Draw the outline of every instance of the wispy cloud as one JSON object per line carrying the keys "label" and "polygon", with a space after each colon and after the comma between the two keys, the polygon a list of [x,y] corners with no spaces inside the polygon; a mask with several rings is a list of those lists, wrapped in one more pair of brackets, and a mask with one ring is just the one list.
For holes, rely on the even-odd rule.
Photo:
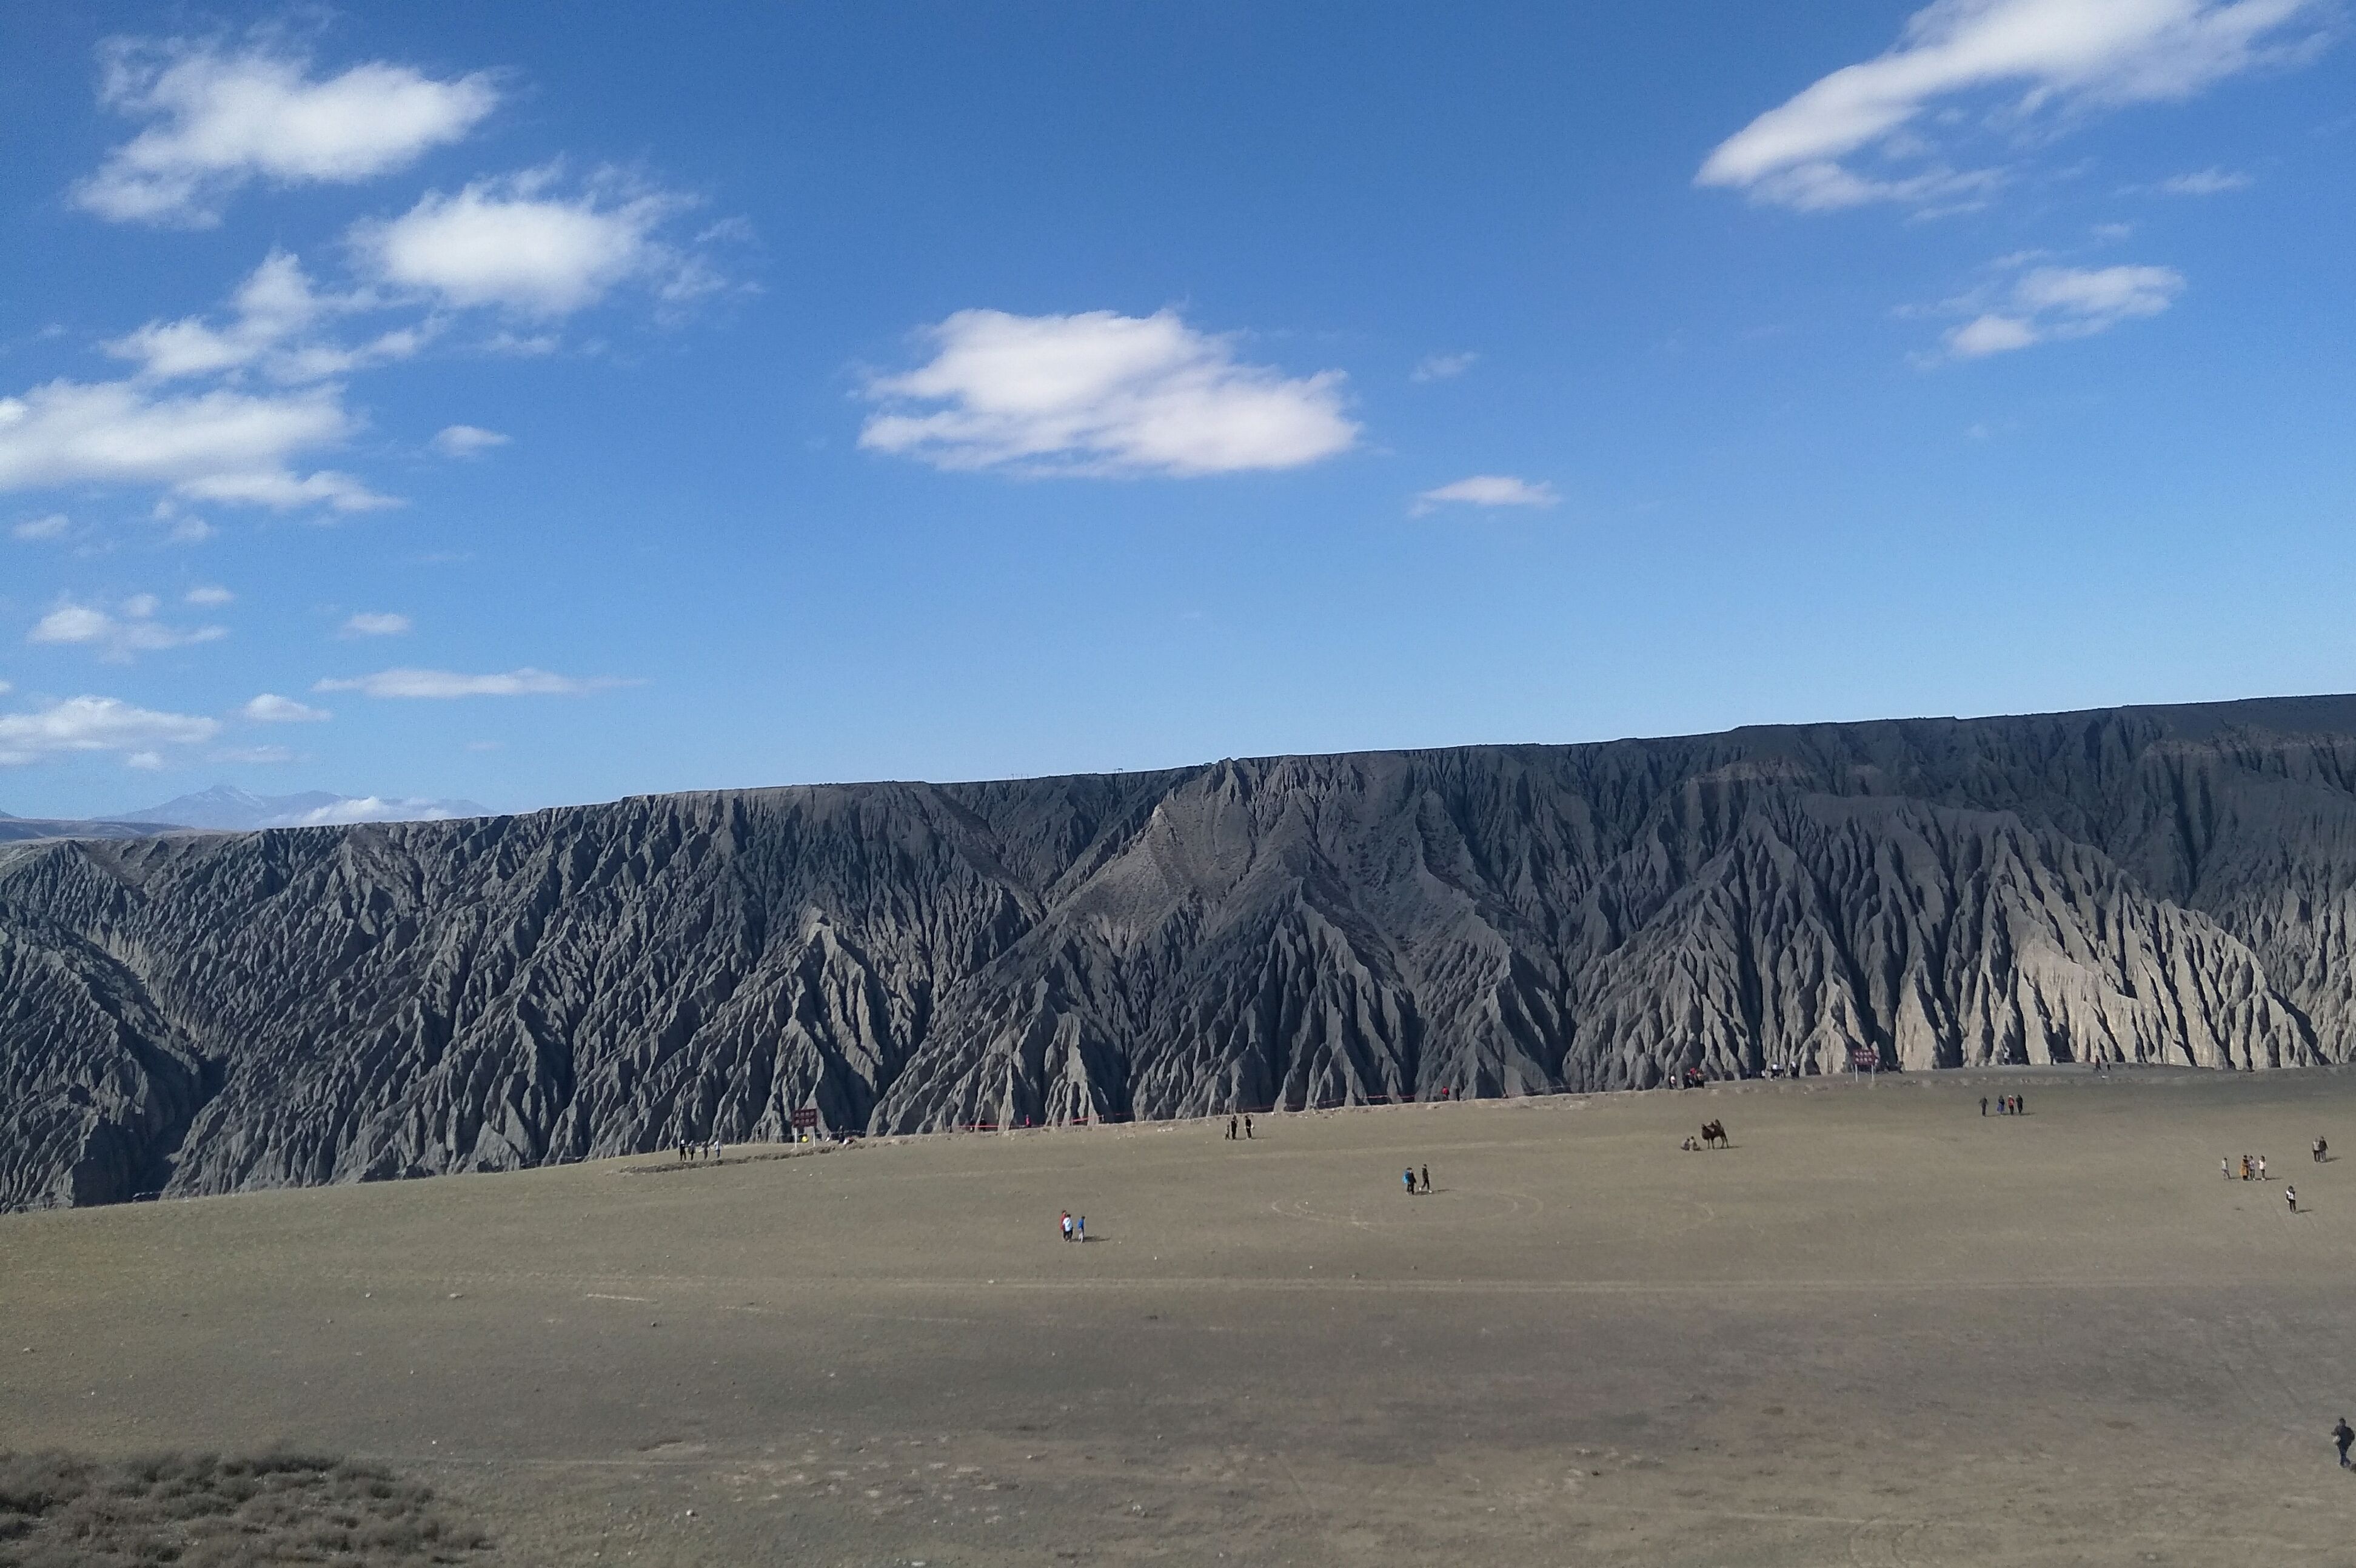
{"label": "wispy cloud", "polygon": [[242,716],[251,722],[273,724],[326,722],[334,716],[329,711],[311,706],[274,693],[263,693],[250,700],[240,710]]}
{"label": "wispy cloud", "polygon": [[2196,197],[2222,194],[2244,188],[2253,183],[2252,177],[2243,171],[2233,171],[2215,166],[2179,175],[2160,181],[2157,188],[2164,194]]}
{"label": "wispy cloud", "polygon": [[34,644],[91,646],[109,662],[127,662],[139,654],[218,640],[228,634],[221,626],[172,627],[155,618],[160,604],[155,596],[144,594],[126,598],[112,610],[68,600],[39,618],[27,637]]}
{"label": "wispy cloud", "polygon": [[[1999,177],[1989,169],[1954,169],[1944,160],[1940,142],[1956,128],[2014,129],[2056,110],[2088,112],[2127,103],[2179,100],[2263,63],[2296,58],[2320,37],[2323,0],[1939,0],[1911,17],[1897,46],[1875,59],[1836,70],[1715,147],[1697,174],[1697,184],[1742,189],[1757,199],[1813,211],[1874,202],[1946,203],[1991,189]],[[1949,102],[1982,94],[1977,116]]]}
{"label": "wispy cloud", "polygon": [[452,424],[438,432],[432,441],[433,447],[444,456],[455,457],[470,457],[509,444],[511,438],[504,434],[468,424]]}
{"label": "wispy cloud", "polygon": [[1428,355],[1410,372],[1410,380],[1419,383],[1452,379],[1468,371],[1480,357],[1475,351]]}
{"label": "wispy cloud", "polygon": [[2025,349],[2042,342],[2094,336],[2129,320],[2158,315],[2169,309],[2185,287],[2184,275],[2170,267],[2122,265],[2104,268],[2037,267],[2023,274],[1996,307],[1983,310],[1945,336],[1946,353],[1955,359],[1975,359]]}
{"label": "wispy cloud", "polygon": [[348,638],[392,636],[405,634],[412,628],[412,618],[396,612],[358,612],[349,617],[339,628],[339,635]]}
{"label": "wispy cloud", "polygon": [[75,754],[115,752],[132,766],[153,767],[160,764],[164,748],[198,745],[211,740],[220,728],[218,720],[139,708],[113,698],[86,695],[66,699],[29,713],[0,714],[0,766],[22,766]]}
{"label": "wispy cloud", "polygon": [[1360,428],[1343,413],[1343,372],[1332,370],[1297,378],[1237,360],[1232,338],[1195,331],[1167,309],[1141,319],[1102,311],[1069,316],[1021,317],[992,310],[967,310],[922,333],[935,357],[916,371],[870,380],[866,393],[883,405],[863,425],[859,443],[865,449],[912,456],[948,469],[1012,468],[1031,474],[1153,474],[1185,477],[1301,467],[1347,451]]}
{"label": "wispy cloud", "polygon": [[26,542],[48,541],[63,537],[69,531],[70,525],[69,517],[63,513],[51,513],[44,516],[17,522],[10,530],[13,538]]}
{"label": "wispy cloud", "polygon": [[196,226],[217,222],[221,203],[256,177],[276,184],[355,183],[401,168],[432,148],[463,139],[498,102],[495,84],[485,73],[436,81],[408,66],[381,61],[360,64],[330,77],[315,76],[309,59],[265,44],[232,50],[181,40],[131,39],[113,42],[102,52],[102,102],[119,113],[147,124],[132,140],[113,149],[99,170],[75,189],[78,203],[108,219]]}
{"label": "wispy cloud", "polygon": [[353,678],[320,680],[313,688],[316,692],[355,691],[369,697],[404,699],[452,699],[484,696],[576,695],[641,682],[616,677],[572,678],[528,667],[506,672],[474,674],[430,669],[397,668]]}
{"label": "wispy cloud", "polygon": [[199,316],[152,322],[103,346],[110,355],[136,362],[138,379],[150,381],[230,374],[258,366],[274,381],[298,383],[346,375],[367,366],[411,358],[433,336],[432,323],[392,328],[355,345],[316,337],[312,329],[337,317],[373,307],[375,302],[363,294],[321,295],[295,255],[273,250],[240,287],[231,301],[232,316],[220,327]]}
{"label": "wispy cloud", "polygon": [[1443,505],[1467,505],[1483,508],[1515,507],[1548,508],[1558,505],[1560,498],[1550,482],[1531,482],[1513,476],[1475,475],[1421,492],[1414,498],[1413,513],[1422,516]]}

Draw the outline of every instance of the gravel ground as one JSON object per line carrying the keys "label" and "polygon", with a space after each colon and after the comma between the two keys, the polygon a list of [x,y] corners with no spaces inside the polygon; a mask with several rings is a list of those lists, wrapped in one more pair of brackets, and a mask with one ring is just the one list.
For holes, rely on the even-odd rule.
{"label": "gravel ground", "polygon": [[[468,1562],[705,1563],[2062,1564],[2340,1560],[2356,1530],[2356,1479],[2335,1466],[2328,1429],[2356,1408],[2356,1163],[2309,1161],[2318,1134],[2356,1152],[2356,1075],[2008,1072],[1262,1117],[1248,1144],[1209,1122],[933,1138],[619,1180],[628,1164],[0,1218],[0,1443],[107,1464],[174,1450],[327,1455],[386,1485],[429,1487]],[[1712,1116],[1728,1123],[1731,1149],[1685,1154],[1678,1142]],[[2268,1155],[2271,1184],[2221,1180],[2219,1158]],[[2015,1092],[2030,1114],[1981,1117],[1978,1097]],[[1058,1239],[1063,1208],[1087,1215],[1085,1247]],[[1430,1196],[1402,1192],[1407,1164],[1431,1167]]]}

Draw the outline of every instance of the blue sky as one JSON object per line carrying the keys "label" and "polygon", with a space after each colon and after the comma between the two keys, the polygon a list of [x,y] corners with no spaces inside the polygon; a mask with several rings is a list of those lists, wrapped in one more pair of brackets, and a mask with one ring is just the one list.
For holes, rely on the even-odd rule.
{"label": "blue sky", "polygon": [[2356,476],[2356,85],[2342,7],[2319,0],[1862,0],[1838,7],[1101,5],[708,7],[567,9],[385,5],[343,11],[17,6],[1,16],[0,809],[102,815],[224,779],[257,791],[470,797],[506,810],[658,790],[884,777],[963,778],[1153,767],[1234,755],[1683,733],[1751,723],[2198,700],[2356,686],[2350,526]]}

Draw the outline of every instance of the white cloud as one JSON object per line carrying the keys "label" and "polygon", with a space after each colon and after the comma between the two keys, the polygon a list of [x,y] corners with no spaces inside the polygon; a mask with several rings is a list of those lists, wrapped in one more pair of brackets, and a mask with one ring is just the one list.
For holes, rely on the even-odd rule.
{"label": "white cloud", "polygon": [[[1987,187],[1988,171],[1955,172],[1940,164],[1924,124],[1975,124],[1964,113],[1931,116],[1933,106],[1964,93],[2017,92],[1993,117],[1998,123],[2018,123],[2052,107],[2078,109],[2187,98],[2215,81],[2296,53],[2320,35],[2305,23],[2324,12],[2322,0],[1939,0],[1911,16],[1899,44],[1877,58],[1836,70],[1757,119],[1711,151],[1697,183],[1745,189],[1756,199],[1816,211],[1878,200],[1933,201]],[[1928,160],[1920,172],[1862,173],[1840,160],[1860,153],[1897,163]]]}
{"label": "white cloud", "polygon": [[112,611],[67,600],[38,620],[27,637],[32,643],[93,647],[109,662],[127,662],[138,654],[209,642],[226,637],[226,629],[218,626],[175,628],[154,619],[159,603],[154,596],[142,594],[124,600]]}
{"label": "white cloud", "polygon": [[391,799],[372,797],[346,799],[274,822],[272,825],[295,827],[392,822],[434,822],[457,820],[463,815],[444,803],[423,799]]}
{"label": "white cloud", "polygon": [[467,424],[453,424],[443,429],[431,440],[434,449],[446,456],[469,457],[508,444],[511,438],[500,433]]}
{"label": "white cloud", "polygon": [[297,754],[288,747],[278,746],[262,746],[249,747],[232,747],[210,753],[211,761],[241,765],[280,765],[295,760]]}
{"label": "white cloud", "polygon": [[263,693],[250,700],[241,710],[242,716],[250,721],[260,723],[291,723],[323,722],[332,718],[332,713],[274,693]]}
{"label": "white cloud", "polygon": [[503,179],[474,182],[454,196],[433,191],[400,218],[358,225],[350,239],[364,268],[388,286],[428,294],[455,307],[492,306],[542,318],[566,315],[590,305],[626,280],[648,279],[663,294],[680,287],[690,263],[654,237],[659,224],[683,205],[678,198],[612,188],[570,198],[552,193],[553,171],[543,169]]}
{"label": "white cloud", "polygon": [[42,517],[18,522],[11,528],[13,538],[26,542],[54,540],[64,536],[70,528],[70,520],[64,513],[52,513]]}
{"label": "white cloud", "polygon": [[100,170],[75,189],[80,204],[111,220],[201,225],[217,221],[219,208],[230,193],[256,177],[282,185],[357,182],[402,167],[430,149],[461,139],[498,103],[498,92],[486,74],[436,81],[407,66],[372,61],[325,79],[312,77],[308,60],[262,45],[234,52],[180,41],[131,40],[105,49],[102,101],[119,113],[150,123],[133,140],[112,150]]}
{"label": "white cloud", "polygon": [[1230,338],[1194,331],[1168,310],[1141,319],[1106,312],[1030,317],[968,309],[925,331],[936,357],[915,371],[871,379],[866,393],[884,405],[863,424],[859,444],[868,449],[912,456],[954,470],[1011,466],[1033,473],[1200,475],[1300,467],[1350,449],[1360,428],[1343,413],[1343,373],[1334,370],[1290,380],[1276,370],[1237,362]]}
{"label": "white cloud", "polygon": [[1950,331],[1945,340],[1950,352],[1957,358],[1977,358],[2029,347],[2040,340],[2038,332],[2023,318],[1988,313]]}
{"label": "white cloud", "polygon": [[448,699],[479,696],[575,695],[637,682],[609,677],[576,679],[527,667],[503,673],[471,674],[427,669],[397,668],[351,679],[321,680],[313,686],[317,692],[357,691],[376,698]]}
{"label": "white cloud", "polygon": [[262,396],[220,388],[194,395],[159,396],[134,381],[81,383],[60,380],[0,401],[0,492],[83,483],[160,485],[185,496],[284,508],[316,503],[350,511],[393,504],[348,476],[325,470],[298,478],[285,466],[294,455],[345,440],[356,424],[332,387]]}
{"label": "white cloud", "polygon": [[2094,336],[2130,319],[2155,316],[2168,310],[2186,285],[2182,274],[2169,267],[2122,265],[2098,269],[2039,267],[2021,274],[2000,306],[1984,311],[1946,335],[1946,349],[1954,358],[1971,359],[2024,349],[2044,341]]}
{"label": "white cloud", "polygon": [[201,585],[191,589],[184,596],[184,603],[198,607],[218,607],[233,602],[236,595],[224,587],[217,585]]}
{"label": "white cloud", "polygon": [[198,518],[185,516],[172,519],[166,534],[166,542],[175,544],[190,544],[200,543],[215,536],[216,531],[212,525]]}
{"label": "white cloud", "polygon": [[217,328],[198,316],[169,322],[155,321],[102,346],[111,356],[138,362],[138,379],[148,381],[234,373],[257,365],[273,381],[298,384],[344,375],[369,365],[412,357],[433,333],[432,324],[391,328],[357,346],[305,338],[326,319],[371,306],[375,302],[361,295],[328,295],[318,294],[295,255],[273,250],[241,286],[231,301],[235,314],[226,326]]}
{"label": "white cloud", "polygon": [[313,325],[329,306],[316,294],[296,256],[273,250],[241,287],[232,300],[238,313],[230,327],[218,329],[193,317],[168,323],[155,320],[103,347],[113,357],[139,361],[143,376],[158,380],[213,374],[247,365],[283,339]]}
{"label": "white cloud", "polygon": [[404,634],[412,629],[412,622],[407,615],[389,612],[359,612],[348,618],[340,629],[340,635],[348,638],[390,636]]}
{"label": "white cloud", "polygon": [[109,697],[80,696],[60,701],[34,713],[0,714],[0,766],[22,766],[71,754],[117,752],[134,767],[159,766],[162,747],[202,744],[219,733],[219,723],[209,718],[145,710]]}
{"label": "white cloud", "polygon": [[373,492],[354,477],[328,469],[300,477],[281,470],[211,475],[184,481],[179,487],[180,492],[196,499],[262,506],[283,510],[319,504],[338,511],[361,511],[397,506],[400,502]]}
{"label": "white cloud", "polygon": [[1419,382],[1452,379],[1464,373],[1477,361],[1479,356],[1475,351],[1429,355],[1420,361],[1410,373],[1410,380]]}
{"label": "white cloud", "polygon": [[1507,507],[1549,508],[1558,503],[1559,497],[1550,482],[1533,483],[1512,476],[1476,475],[1418,494],[1413,510],[1420,516],[1443,504],[1467,504],[1484,508]]}
{"label": "white cloud", "polygon": [[2252,183],[2252,178],[2247,173],[2213,167],[2176,176],[2160,182],[2157,189],[2166,194],[2190,196],[2209,196],[2244,188]]}

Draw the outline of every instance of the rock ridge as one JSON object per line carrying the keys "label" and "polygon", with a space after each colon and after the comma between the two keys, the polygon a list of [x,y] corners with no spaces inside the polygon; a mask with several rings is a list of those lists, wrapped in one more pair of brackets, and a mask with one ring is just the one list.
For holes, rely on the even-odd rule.
{"label": "rock ridge", "polygon": [[1680,1070],[1839,1072],[1860,1049],[1893,1069],[2110,1059],[2247,1070],[2349,1060],[2356,1036],[2356,697],[2333,696],[2002,718],[1772,726],[1671,739],[1237,759],[1162,771],[962,784],[894,782],[678,794],[509,817],[0,845],[0,1206],[19,1208],[494,1169],[657,1148],[683,1136],[776,1137],[809,1105],[831,1127],[907,1133],[976,1122],[1189,1115],[1247,1106],[1644,1088]]}

